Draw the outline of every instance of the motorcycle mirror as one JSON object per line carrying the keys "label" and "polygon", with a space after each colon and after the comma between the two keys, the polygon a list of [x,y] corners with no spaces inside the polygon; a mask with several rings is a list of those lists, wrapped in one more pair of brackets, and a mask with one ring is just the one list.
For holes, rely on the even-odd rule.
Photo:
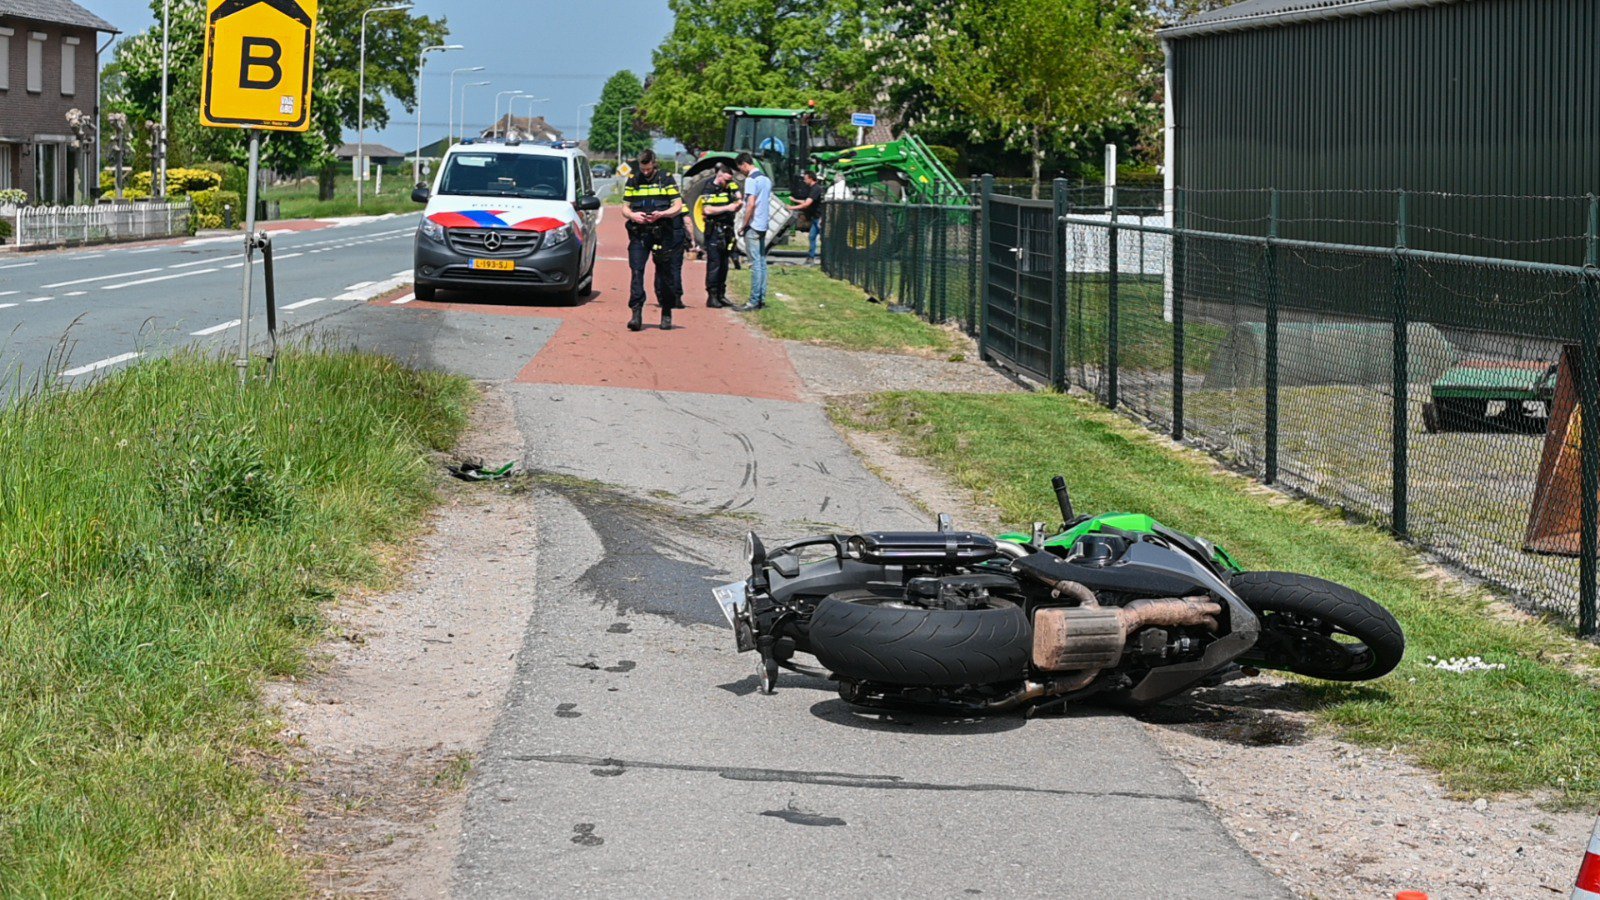
{"label": "motorcycle mirror", "polygon": [[755,532],[751,531],[747,533],[745,540],[745,551],[747,563],[754,568],[758,568],[766,563],[767,557],[764,545]]}

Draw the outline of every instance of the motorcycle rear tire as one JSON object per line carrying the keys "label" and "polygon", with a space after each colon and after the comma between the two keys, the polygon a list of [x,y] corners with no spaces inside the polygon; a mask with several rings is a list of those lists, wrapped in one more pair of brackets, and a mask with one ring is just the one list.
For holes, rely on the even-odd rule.
{"label": "motorcycle rear tire", "polygon": [[1345,586],[1312,576],[1285,572],[1245,572],[1230,578],[1229,586],[1261,618],[1262,638],[1241,662],[1331,681],[1361,681],[1375,679],[1393,670],[1404,657],[1405,639],[1398,621],[1380,604]]}
{"label": "motorcycle rear tire", "polygon": [[855,589],[832,593],[817,606],[810,623],[808,641],[812,654],[835,675],[857,681],[924,687],[992,684],[1020,679],[1026,675],[1032,648],[1031,626],[1023,609],[1007,601],[991,597],[992,608],[965,610],[930,609],[904,606],[904,593],[887,589]]}

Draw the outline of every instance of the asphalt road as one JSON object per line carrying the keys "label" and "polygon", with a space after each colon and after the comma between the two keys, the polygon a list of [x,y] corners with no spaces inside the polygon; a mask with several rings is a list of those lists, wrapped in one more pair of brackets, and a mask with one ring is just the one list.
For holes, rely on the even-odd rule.
{"label": "asphalt road", "polygon": [[[108,372],[133,360],[193,345],[219,349],[237,347],[241,309],[242,235],[230,235],[67,250],[0,253],[0,373],[7,385],[28,384],[41,376],[70,381]],[[391,286],[410,281],[416,213],[365,218],[260,223],[272,235],[281,333],[303,328]],[[257,347],[265,341],[264,277],[258,256],[249,333]],[[611,179],[596,181],[602,197],[611,189]]]}
{"label": "asphalt road", "polygon": [[[627,333],[620,221],[607,217],[595,297],[577,309],[496,306],[490,301],[363,305],[332,321],[361,344],[505,385],[527,445],[526,468],[552,476],[521,497],[538,517],[536,596],[509,697],[475,771],[452,883],[458,897],[837,897],[1280,898],[1288,893],[1231,839],[1136,721],[1119,712],[1084,706],[1065,718],[956,718],[862,715],[841,702],[829,681],[784,672],[777,695],[758,695],[752,656],[738,654],[709,590],[740,577],[739,536],[752,526],[776,541],[825,529],[927,528],[927,516],[865,468],[832,428],[822,407],[799,396],[781,400],[783,374],[730,312],[705,310],[698,263],[687,266],[688,305],[673,332]],[[721,388],[695,366],[709,357],[725,369]]]}

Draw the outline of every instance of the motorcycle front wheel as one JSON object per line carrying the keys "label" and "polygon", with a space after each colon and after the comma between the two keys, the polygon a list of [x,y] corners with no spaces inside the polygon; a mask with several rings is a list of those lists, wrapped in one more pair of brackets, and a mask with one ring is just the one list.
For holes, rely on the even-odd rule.
{"label": "motorcycle front wheel", "polygon": [[1256,645],[1238,662],[1333,681],[1359,681],[1379,678],[1394,669],[1403,658],[1405,642],[1401,627],[1392,614],[1371,599],[1343,585],[1302,574],[1279,572],[1246,572],[1233,576],[1228,585],[1260,617],[1261,635]]}
{"label": "motorcycle front wheel", "polygon": [[1005,600],[991,597],[985,609],[930,609],[906,603],[903,591],[880,588],[839,591],[823,599],[811,617],[808,635],[809,650],[829,670],[842,678],[882,684],[910,686],[944,686],[985,685],[1025,677],[1032,648],[1031,626],[1022,608]]}

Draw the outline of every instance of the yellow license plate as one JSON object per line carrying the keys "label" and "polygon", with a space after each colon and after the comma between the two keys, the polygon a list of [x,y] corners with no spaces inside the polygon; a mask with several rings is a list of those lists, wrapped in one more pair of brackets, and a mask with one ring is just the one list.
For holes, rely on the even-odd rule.
{"label": "yellow license plate", "polygon": [[513,271],[515,267],[514,261],[508,260],[474,259],[471,264],[474,269],[479,269],[501,271]]}

